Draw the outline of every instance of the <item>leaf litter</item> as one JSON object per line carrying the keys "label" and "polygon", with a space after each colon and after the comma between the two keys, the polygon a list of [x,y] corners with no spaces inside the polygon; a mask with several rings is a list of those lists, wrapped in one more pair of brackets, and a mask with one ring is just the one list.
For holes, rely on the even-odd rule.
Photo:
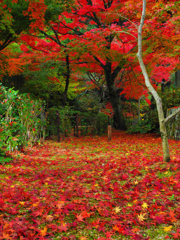
{"label": "leaf litter", "polygon": [[59,143],[47,141],[42,145],[33,147],[30,152],[23,155],[10,164],[0,166],[0,239],[100,239],[162,239],[178,239],[180,235],[180,209],[179,205],[180,195],[180,176],[179,172],[180,164],[179,148],[180,142],[170,140],[172,159],[171,163],[164,163],[162,158],[161,139],[155,135],[151,134],[144,135],[140,134],[129,135],[121,131],[113,131],[113,141],[108,142],[106,136],[96,137],[91,136],[76,138],[68,138]]}

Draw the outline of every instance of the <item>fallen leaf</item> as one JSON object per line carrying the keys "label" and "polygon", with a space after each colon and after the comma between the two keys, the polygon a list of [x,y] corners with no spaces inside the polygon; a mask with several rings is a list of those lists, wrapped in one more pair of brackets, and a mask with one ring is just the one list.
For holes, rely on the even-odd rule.
{"label": "fallen leaf", "polygon": [[120,207],[116,207],[115,209],[114,207],[114,211],[117,213],[118,213],[122,210],[121,209]]}
{"label": "fallen leaf", "polygon": [[50,222],[53,221],[53,216],[51,215],[47,215],[46,218],[46,220]]}
{"label": "fallen leaf", "polygon": [[87,240],[87,237],[81,236],[83,237],[78,238],[81,240]]}
{"label": "fallen leaf", "polygon": [[166,232],[170,232],[173,226],[171,225],[167,227],[164,227],[164,231]]}
{"label": "fallen leaf", "polygon": [[46,237],[47,231],[47,227],[43,227],[45,228],[42,230],[40,230],[40,235],[44,237],[45,235]]}
{"label": "fallen leaf", "polygon": [[141,213],[138,215],[138,219],[140,222],[145,220],[145,217],[143,217],[147,214],[145,213]]}
{"label": "fallen leaf", "polygon": [[148,204],[147,203],[143,203],[142,206],[143,209],[147,209],[148,208]]}
{"label": "fallen leaf", "polygon": [[76,216],[78,221],[83,221],[83,216],[81,214]]}

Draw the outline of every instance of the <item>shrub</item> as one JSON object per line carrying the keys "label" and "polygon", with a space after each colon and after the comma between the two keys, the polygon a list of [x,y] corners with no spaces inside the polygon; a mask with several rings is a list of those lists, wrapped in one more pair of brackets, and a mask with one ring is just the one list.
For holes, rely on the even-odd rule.
{"label": "shrub", "polygon": [[23,148],[23,146],[37,142],[45,126],[45,120],[43,110],[43,101],[39,100],[34,100],[30,98],[29,94],[20,94],[12,88],[8,89],[0,84],[0,114],[1,118],[0,123],[0,148],[4,148],[8,151],[12,151]]}
{"label": "shrub", "polygon": [[138,120],[133,126],[133,120],[128,122],[128,131],[126,132],[133,133],[140,133],[155,132],[159,132],[159,124],[157,112],[156,110],[151,110],[147,113],[143,114],[143,116],[141,116],[141,118],[140,123]]}

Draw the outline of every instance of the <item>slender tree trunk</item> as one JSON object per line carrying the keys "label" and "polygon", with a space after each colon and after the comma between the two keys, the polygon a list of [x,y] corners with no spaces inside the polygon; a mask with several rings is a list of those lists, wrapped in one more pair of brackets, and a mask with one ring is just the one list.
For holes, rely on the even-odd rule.
{"label": "slender tree trunk", "polygon": [[138,53],[137,55],[142,72],[145,79],[145,83],[149,91],[150,91],[154,98],[156,102],[158,114],[160,129],[161,136],[162,140],[163,154],[164,161],[169,162],[170,162],[170,154],[169,149],[168,138],[165,121],[163,110],[162,101],[158,94],[151,84],[150,81],[147,71],[142,58],[142,28],[144,24],[146,8],[146,0],[143,0],[143,7],[141,20],[140,25],[138,29]]}

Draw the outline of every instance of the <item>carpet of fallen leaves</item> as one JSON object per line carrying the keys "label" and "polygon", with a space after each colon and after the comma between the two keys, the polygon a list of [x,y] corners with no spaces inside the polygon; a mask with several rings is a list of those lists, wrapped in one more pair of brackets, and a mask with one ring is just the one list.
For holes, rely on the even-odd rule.
{"label": "carpet of fallen leaves", "polygon": [[107,142],[107,136],[93,137],[68,138],[59,143],[47,141],[42,145],[32,147],[17,159],[10,163],[0,166],[0,239],[44,239],[81,240],[96,239],[100,240],[121,239],[147,240],[152,239],[180,239],[180,142],[170,139],[171,163],[164,163],[162,157],[161,140],[159,136],[149,134],[145,135],[139,134],[130,135],[120,131],[114,131],[112,141]]}

